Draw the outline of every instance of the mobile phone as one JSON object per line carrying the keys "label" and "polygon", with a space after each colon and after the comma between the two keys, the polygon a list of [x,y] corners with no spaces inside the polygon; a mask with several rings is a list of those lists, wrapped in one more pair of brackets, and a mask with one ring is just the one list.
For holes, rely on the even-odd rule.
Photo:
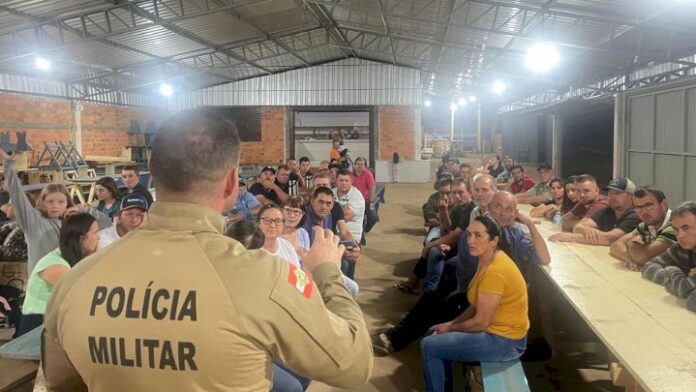
{"label": "mobile phone", "polygon": [[354,250],[357,246],[357,245],[356,241],[352,240],[348,240],[344,241],[343,240],[339,243],[345,246],[347,250]]}

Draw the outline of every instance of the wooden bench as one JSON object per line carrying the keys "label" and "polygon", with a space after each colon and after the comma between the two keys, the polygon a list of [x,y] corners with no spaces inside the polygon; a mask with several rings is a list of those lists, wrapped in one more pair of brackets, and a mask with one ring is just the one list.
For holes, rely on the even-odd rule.
{"label": "wooden bench", "polygon": [[[696,316],[685,308],[684,301],[669,294],[660,286],[643,279],[639,273],[627,270],[620,262],[610,256],[608,247],[546,241],[553,260],[550,266],[541,268],[541,273],[568,302],[642,388],[647,391],[696,391]],[[545,238],[560,230],[549,221],[543,221],[536,226]],[[531,206],[519,205],[521,211],[528,212]],[[552,291],[545,296],[556,295]]]}
{"label": "wooden bench", "polygon": [[[32,381],[36,377],[38,366],[38,362],[29,360],[13,359],[4,358],[0,357],[0,392],[11,391],[20,386]],[[10,339],[13,329],[0,329],[0,344]]]}
{"label": "wooden bench", "polygon": [[529,392],[530,390],[523,368],[519,360],[502,362],[481,362],[481,367],[484,389],[485,391],[504,392]]}

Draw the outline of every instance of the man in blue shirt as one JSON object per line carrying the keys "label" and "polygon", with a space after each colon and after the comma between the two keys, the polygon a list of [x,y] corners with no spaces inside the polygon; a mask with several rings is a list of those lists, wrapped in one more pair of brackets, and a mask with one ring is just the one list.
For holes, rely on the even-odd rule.
{"label": "man in blue shirt", "polygon": [[[411,311],[392,329],[373,338],[373,345],[376,354],[388,354],[402,349],[425,333],[431,326],[454,319],[462,313],[469,305],[466,295],[469,283],[477,271],[478,259],[469,253],[466,230],[457,240],[457,255],[447,260],[440,282],[435,290],[422,296]],[[503,228],[502,248],[517,265],[527,280],[534,264],[548,265],[551,259],[545,241],[530,218],[518,211],[515,196],[508,192],[502,191],[496,193],[489,205],[490,216]],[[526,235],[514,222],[526,225],[531,234]]]}
{"label": "man in blue shirt", "polygon": [[233,221],[242,220],[252,220],[254,215],[261,209],[261,203],[248,191],[245,183],[241,181],[239,183],[239,195],[233,208],[229,211],[228,216],[229,220]]}

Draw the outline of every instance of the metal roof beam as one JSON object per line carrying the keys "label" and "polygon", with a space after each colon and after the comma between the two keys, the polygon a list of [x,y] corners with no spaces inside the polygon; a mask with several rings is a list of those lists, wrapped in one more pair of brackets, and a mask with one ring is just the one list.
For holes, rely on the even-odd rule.
{"label": "metal roof beam", "polygon": [[393,65],[397,63],[394,46],[391,35],[391,32],[384,13],[384,8],[381,0],[376,0],[379,7],[380,17],[386,33],[392,58]]}
{"label": "metal roof beam", "polygon": [[[144,1],[136,1],[113,5],[113,2],[104,8],[61,17],[45,21],[34,17],[35,24],[31,26],[26,26],[0,33],[0,38],[6,35],[12,35],[27,31],[31,32],[44,27],[67,26],[74,30],[75,39],[67,42],[61,33],[59,43],[37,42],[41,48],[29,48],[11,57],[2,59],[2,61],[11,61],[33,55],[38,50],[43,53],[62,49],[85,42],[102,40],[123,34],[139,31],[156,26],[161,26],[192,18],[208,15],[230,9],[235,9],[269,1],[271,0],[241,0],[219,7],[210,6],[205,10],[169,18],[160,18],[156,21],[151,20],[141,24],[134,14],[134,5],[146,2]],[[112,23],[104,27],[100,27],[101,33],[93,32],[88,32],[87,28],[95,25],[90,22],[88,25],[88,17],[93,17],[116,14],[116,12],[126,13],[130,16],[125,22],[118,25]],[[70,27],[70,22],[79,23],[80,28]]]}
{"label": "metal roof beam", "polygon": [[326,28],[327,31],[336,45],[343,46],[346,47],[341,49],[347,56],[358,57],[356,52],[349,48],[352,48],[351,44],[343,32],[339,28],[337,23],[325,6],[308,2],[306,0],[302,0],[303,4],[305,4],[310,12],[319,23]]}
{"label": "metal roof beam", "polygon": [[[159,23],[160,26],[180,36],[209,48],[214,49],[248,65],[258,69],[267,74],[271,74],[272,71],[252,61],[247,60],[233,52],[220,48],[213,43],[205,39],[187,31],[177,26],[170,21],[161,22],[157,9],[157,0],[152,0],[153,6],[155,10],[155,14],[141,8],[137,5],[132,5],[132,9],[134,13],[149,20],[154,23]],[[111,3],[118,3],[118,0],[112,0]]]}

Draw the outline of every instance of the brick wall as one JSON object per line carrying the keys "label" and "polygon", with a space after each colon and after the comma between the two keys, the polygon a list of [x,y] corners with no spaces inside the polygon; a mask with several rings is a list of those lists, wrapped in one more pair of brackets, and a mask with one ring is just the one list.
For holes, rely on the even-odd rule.
{"label": "brick wall", "polygon": [[415,158],[414,133],[415,131],[415,108],[406,106],[380,106],[378,114],[378,124],[379,160],[391,160],[394,152],[399,152],[401,159],[412,160]]}
{"label": "brick wall", "polygon": [[[0,93],[0,131],[10,131],[10,140],[13,144],[16,140],[15,133],[26,131],[28,143],[34,151],[29,164],[34,165],[38,156],[43,150],[43,142],[70,141],[70,130],[74,123],[70,100],[27,96]],[[144,123],[151,121],[159,122],[166,114],[157,110],[83,103],[81,115],[83,150],[84,155],[118,156],[128,141],[127,133],[130,129],[130,120],[138,120]]]}
{"label": "brick wall", "polygon": [[240,164],[263,164],[270,163],[277,164],[284,161],[285,157],[285,109],[282,107],[264,107],[262,112],[261,123],[262,134],[261,138],[261,142],[243,142],[241,145],[241,151]]}

